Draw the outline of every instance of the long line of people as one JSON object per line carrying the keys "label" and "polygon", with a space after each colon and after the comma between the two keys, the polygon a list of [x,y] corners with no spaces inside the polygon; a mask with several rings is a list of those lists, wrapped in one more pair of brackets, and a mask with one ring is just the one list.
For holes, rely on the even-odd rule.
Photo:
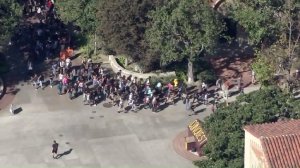
{"label": "long line of people", "polygon": [[164,85],[159,81],[154,86],[150,77],[145,80],[131,76],[125,77],[120,70],[117,74],[112,74],[106,71],[100,64],[92,63],[91,59],[82,62],[81,66],[72,66],[70,59],[65,60],[61,60],[58,62],[53,64],[50,77],[50,87],[57,83],[58,95],[68,94],[69,98],[73,99],[82,94],[83,100],[86,104],[97,106],[96,105],[103,101],[108,100],[113,105],[118,106],[120,110],[126,107],[125,109],[131,109],[134,111],[139,107],[150,108],[154,111],[158,111],[159,107],[162,103],[167,103],[174,104],[176,98],[182,98],[182,94],[184,90],[184,85],[176,79]]}
{"label": "long line of people", "polygon": [[[143,108],[150,109],[154,112],[158,112],[164,106],[174,104],[181,99],[186,103],[191,105],[190,109],[195,108],[194,103],[207,105],[209,94],[207,90],[207,85],[203,83],[201,90],[193,94],[189,94],[183,82],[175,79],[167,83],[163,83],[160,81],[155,81],[150,77],[145,80],[130,76],[124,76],[120,70],[117,74],[110,73],[98,63],[93,63],[91,59],[87,61],[82,61],[81,65],[77,66],[72,66],[72,62],[68,57],[68,59],[55,62],[51,67],[51,72],[49,76],[49,84],[51,88],[56,85],[58,95],[68,95],[69,99],[74,99],[82,95],[82,100],[86,105],[95,106],[102,102],[107,102],[114,106],[118,106],[118,112],[123,111],[128,112],[129,110],[136,111]],[[36,88],[42,87],[45,82],[43,75],[38,76],[36,74],[33,83]]]}

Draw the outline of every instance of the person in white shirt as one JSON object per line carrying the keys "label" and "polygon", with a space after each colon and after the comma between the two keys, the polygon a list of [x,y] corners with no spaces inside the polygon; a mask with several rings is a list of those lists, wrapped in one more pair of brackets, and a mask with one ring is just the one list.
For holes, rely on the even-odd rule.
{"label": "person in white shirt", "polygon": [[71,59],[69,58],[67,58],[66,61],[66,67],[70,67],[71,63]]}
{"label": "person in white shirt", "polygon": [[208,103],[208,93],[205,93],[204,98],[204,104],[207,105]]}
{"label": "person in white shirt", "polygon": [[39,6],[37,9],[37,13],[40,14],[41,12],[41,8]]}
{"label": "person in white shirt", "polygon": [[253,85],[256,81],[255,75],[255,71],[253,70],[252,69],[251,76],[252,74],[252,78],[251,81]]}
{"label": "person in white shirt", "polygon": [[62,60],[59,62],[60,68],[64,68],[65,66],[65,62]]}

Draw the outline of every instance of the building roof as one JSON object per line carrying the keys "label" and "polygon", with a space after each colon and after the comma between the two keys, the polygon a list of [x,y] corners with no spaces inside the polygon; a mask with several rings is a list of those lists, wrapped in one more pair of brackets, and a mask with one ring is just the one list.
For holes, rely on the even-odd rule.
{"label": "building roof", "polygon": [[279,121],[277,122],[260,124],[250,125],[244,127],[244,130],[246,130],[254,136],[258,138],[263,137],[268,137],[285,135],[294,134],[300,134],[300,120],[289,120],[285,121]]}
{"label": "building roof", "polygon": [[261,138],[261,141],[264,155],[266,159],[269,168],[293,168],[300,167],[300,135],[298,134],[292,134],[290,135],[285,135],[273,137],[263,138]]}
{"label": "building roof", "polygon": [[285,168],[290,167],[292,168],[296,167],[300,167],[300,120],[289,120],[287,121],[282,121],[271,123],[251,125],[245,126],[244,130],[249,132],[254,136],[260,139],[267,165],[271,168]]}

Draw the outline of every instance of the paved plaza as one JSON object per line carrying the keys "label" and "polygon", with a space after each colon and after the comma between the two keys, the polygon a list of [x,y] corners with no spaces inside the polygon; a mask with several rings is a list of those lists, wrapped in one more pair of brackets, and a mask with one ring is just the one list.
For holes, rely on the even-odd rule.
{"label": "paved plaza", "polygon": [[[197,118],[203,119],[210,112],[204,111],[194,116],[188,116],[185,110],[185,106],[180,102],[176,105],[172,105],[157,114],[153,113],[149,110],[141,110],[136,113],[132,112],[126,113],[117,113],[117,107],[113,107],[109,108],[103,107],[103,103],[95,107],[91,107],[83,104],[81,96],[71,102],[66,95],[60,97],[56,93],[56,88],[45,88],[45,90],[34,90],[31,85],[24,84],[23,86],[19,86],[20,90],[13,101],[19,113],[11,117],[8,108],[0,110],[0,121],[1,125],[0,130],[0,167],[103,167],[107,168],[120,167],[124,168],[128,167],[132,168],[137,167],[150,168],[155,167],[168,168],[183,168],[194,167],[191,161],[186,160],[173,151],[172,142],[173,138],[181,131],[185,129],[189,122]],[[59,153],[66,153],[59,159],[52,159],[51,146],[54,139],[59,143]]]}

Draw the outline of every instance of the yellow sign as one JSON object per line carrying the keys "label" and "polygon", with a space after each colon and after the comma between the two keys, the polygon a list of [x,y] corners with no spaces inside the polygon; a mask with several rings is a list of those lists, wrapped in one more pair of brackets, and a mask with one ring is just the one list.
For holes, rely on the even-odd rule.
{"label": "yellow sign", "polygon": [[191,131],[193,135],[197,140],[199,142],[203,142],[207,140],[207,139],[204,132],[201,124],[199,120],[197,120],[193,121],[191,124],[190,123],[188,127],[190,131]]}

